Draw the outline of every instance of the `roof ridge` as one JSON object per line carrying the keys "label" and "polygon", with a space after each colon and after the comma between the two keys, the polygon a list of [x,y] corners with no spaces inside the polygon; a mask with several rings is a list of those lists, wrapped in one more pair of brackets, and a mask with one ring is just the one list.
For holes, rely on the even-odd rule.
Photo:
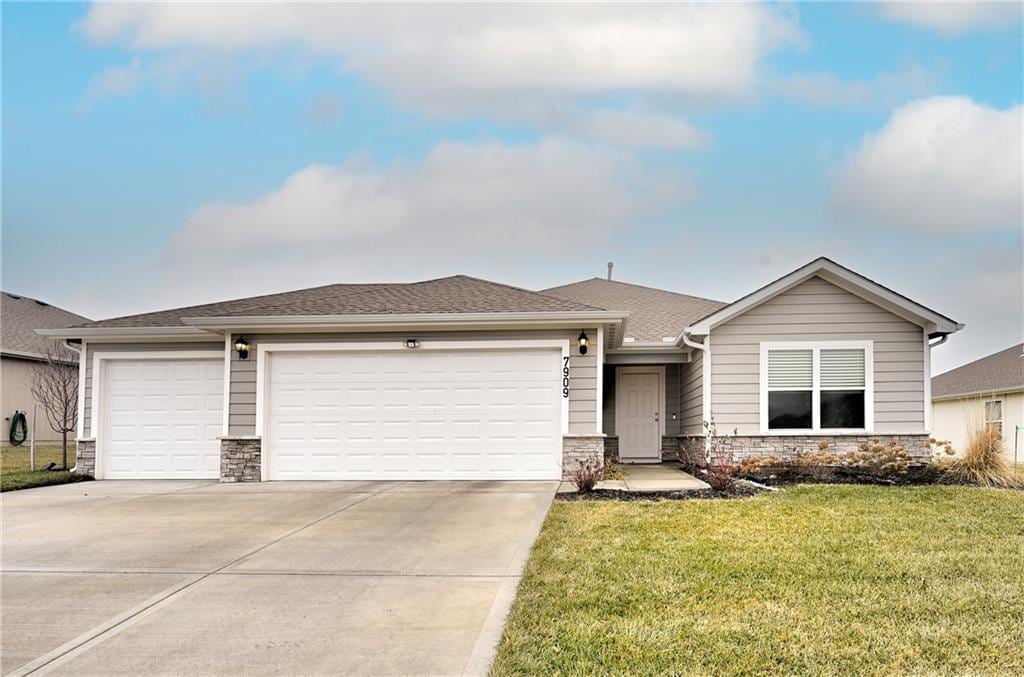
{"label": "roof ridge", "polygon": [[562,302],[569,301],[587,309],[594,310],[606,310],[608,309],[582,303],[574,300],[561,298],[546,294],[543,291],[533,290],[505,283],[497,282],[463,274],[452,276],[453,277],[461,277],[497,286],[544,297],[550,299]]}
{"label": "roof ridge", "polygon": [[559,289],[593,281],[605,282],[610,283],[653,291],[714,303],[728,304],[728,302],[665,289],[618,280],[610,280],[597,276],[576,282],[547,288],[543,292]]}

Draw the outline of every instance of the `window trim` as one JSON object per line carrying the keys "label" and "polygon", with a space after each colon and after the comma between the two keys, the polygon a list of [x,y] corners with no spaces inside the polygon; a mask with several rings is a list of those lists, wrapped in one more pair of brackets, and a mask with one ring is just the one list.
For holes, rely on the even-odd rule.
{"label": "window trim", "polygon": [[[759,342],[759,407],[760,429],[762,435],[803,435],[807,434],[822,435],[869,434],[874,433],[874,377],[873,341],[783,341]],[[865,383],[864,388],[865,428],[830,428],[822,429],[820,425],[820,397],[821,393],[820,380],[820,352],[824,349],[863,349],[865,354]],[[768,353],[772,350],[812,350],[812,429],[769,429],[768,416]],[[778,390],[805,391],[799,388],[787,389],[783,388]]]}

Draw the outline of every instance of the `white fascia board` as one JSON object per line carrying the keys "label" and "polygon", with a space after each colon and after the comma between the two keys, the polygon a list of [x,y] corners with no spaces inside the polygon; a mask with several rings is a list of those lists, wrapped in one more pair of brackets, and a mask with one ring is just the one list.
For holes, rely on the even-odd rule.
{"label": "white fascia board", "polygon": [[940,402],[987,397],[993,397],[1017,394],[1024,394],[1024,387],[1008,387],[1010,388],[981,390],[938,396],[932,396],[932,402]]}
{"label": "white fascia board", "polygon": [[261,316],[239,317],[187,317],[182,320],[193,327],[210,331],[232,329],[280,331],[303,331],[313,329],[359,330],[364,331],[406,329],[448,329],[560,327],[583,327],[588,324],[618,324],[625,320],[627,313],[611,311],[584,311],[561,313],[453,313],[366,315]]}
{"label": "white fascia board", "polygon": [[706,335],[715,327],[815,276],[819,276],[833,284],[916,324],[937,333],[952,333],[962,329],[964,325],[919,304],[859,274],[823,257],[816,260],[794,271],[706,317],[683,330],[677,340],[681,342],[683,333],[700,336]]}
{"label": "white fascia board", "polygon": [[97,327],[83,328],[39,329],[35,331],[38,335],[51,338],[72,339],[87,339],[93,342],[125,342],[167,340],[189,340],[216,341],[220,337],[211,335],[208,331],[190,326],[179,327]]}

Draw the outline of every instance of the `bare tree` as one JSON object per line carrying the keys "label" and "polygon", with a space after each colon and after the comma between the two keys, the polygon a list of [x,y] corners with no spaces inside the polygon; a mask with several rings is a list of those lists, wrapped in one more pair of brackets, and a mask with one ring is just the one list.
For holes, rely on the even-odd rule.
{"label": "bare tree", "polygon": [[68,433],[75,429],[78,415],[78,367],[75,363],[79,357],[66,347],[55,343],[47,349],[43,360],[36,365],[31,376],[31,392],[46,413],[47,420],[52,430],[62,435],[62,446],[63,468],[68,468]]}

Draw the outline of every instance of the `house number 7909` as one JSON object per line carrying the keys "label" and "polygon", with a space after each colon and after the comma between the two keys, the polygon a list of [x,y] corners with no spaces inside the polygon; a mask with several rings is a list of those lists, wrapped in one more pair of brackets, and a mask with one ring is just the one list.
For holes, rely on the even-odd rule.
{"label": "house number 7909", "polygon": [[562,392],[563,398],[569,398],[569,364],[570,358],[567,356],[563,358],[562,381]]}

